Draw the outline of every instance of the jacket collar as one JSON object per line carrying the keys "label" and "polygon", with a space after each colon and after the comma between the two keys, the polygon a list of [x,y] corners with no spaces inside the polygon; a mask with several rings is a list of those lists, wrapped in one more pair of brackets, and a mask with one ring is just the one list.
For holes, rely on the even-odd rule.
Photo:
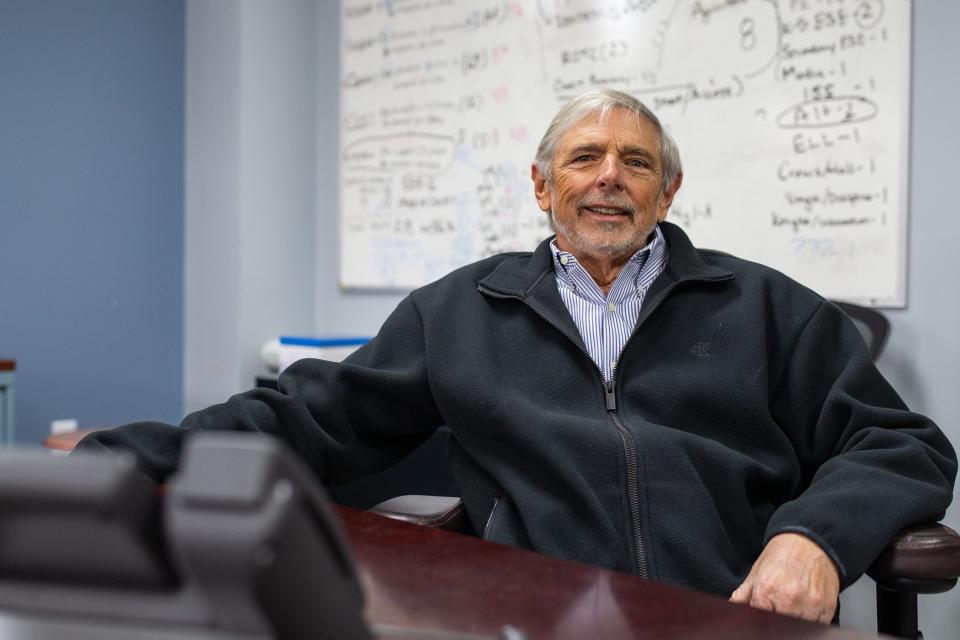
{"label": "jacket collar", "polygon": [[[550,244],[554,235],[542,241],[532,254],[515,255],[501,261],[494,270],[477,282],[480,289],[511,297],[525,299],[544,290],[544,281],[556,293],[556,285],[552,277],[553,273],[552,255]],[[658,280],[680,281],[687,280],[725,280],[733,277],[732,272],[706,263],[683,231],[677,225],[663,221],[660,226],[666,240],[669,252],[667,268]],[[654,288],[661,289],[655,281]],[[562,301],[557,293],[557,300]]]}
{"label": "jacket collar", "polygon": [[[478,281],[477,287],[482,293],[493,296],[519,299],[560,330],[571,340],[585,350],[581,336],[559,293],[554,276],[553,257],[550,245],[552,236],[543,241],[532,254],[522,254],[509,257],[498,263],[494,270]],[[647,294],[644,306],[649,314],[677,283],[688,280],[707,281],[721,281],[733,278],[733,272],[705,263],[684,232],[673,223],[661,222],[660,227],[668,246],[669,256],[666,269],[654,282]]]}

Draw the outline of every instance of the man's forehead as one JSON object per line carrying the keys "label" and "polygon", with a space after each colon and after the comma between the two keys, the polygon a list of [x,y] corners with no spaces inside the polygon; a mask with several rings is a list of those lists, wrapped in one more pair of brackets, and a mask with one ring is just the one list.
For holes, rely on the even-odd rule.
{"label": "man's forehead", "polygon": [[597,111],[587,115],[568,129],[558,142],[561,147],[572,147],[590,144],[607,143],[611,142],[622,145],[649,147],[657,144],[659,137],[653,124],[635,112],[621,108],[615,108],[605,112]]}

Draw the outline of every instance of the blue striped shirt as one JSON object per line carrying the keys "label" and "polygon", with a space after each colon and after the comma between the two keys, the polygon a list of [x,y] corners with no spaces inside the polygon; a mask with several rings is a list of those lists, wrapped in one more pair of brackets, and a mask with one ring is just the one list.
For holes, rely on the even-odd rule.
{"label": "blue striped shirt", "polygon": [[658,225],[652,241],[633,255],[618,275],[606,296],[587,271],[578,262],[575,256],[558,248],[555,240],[551,243],[557,284],[560,295],[581,334],[589,354],[602,372],[605,382],[613,380],[618,359],[636,324],[645,295],[650,286],[666,267],[669,250]]}

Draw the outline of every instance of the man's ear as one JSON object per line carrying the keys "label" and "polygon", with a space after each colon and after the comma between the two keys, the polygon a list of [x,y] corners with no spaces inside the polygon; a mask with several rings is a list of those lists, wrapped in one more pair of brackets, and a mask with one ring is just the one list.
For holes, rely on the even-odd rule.
{"label": "man's ear", "polygon": [[683,175],[681,171],[667,189],[660,201],[660,206],[657,217],[659,223],[660,222],[664,221],[667,215],[668,210],[671,205],[674,198],[682,183]]}
{"label": "man's ear", "polygon": [[549,212],[552,204],[549,186],[545,177],[538,167],[536,163],[531,165],[531,178],[534,184],[534,191],[538,204],[542,211]]}

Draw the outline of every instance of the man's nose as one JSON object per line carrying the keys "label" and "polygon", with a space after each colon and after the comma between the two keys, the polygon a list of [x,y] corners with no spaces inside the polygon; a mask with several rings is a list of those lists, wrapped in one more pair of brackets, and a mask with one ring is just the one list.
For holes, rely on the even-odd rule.
{"label": "man's nose", "polygon": [[608,189],[621,189],[619,159],[611,155],[606,155],[600,165],[596,183],[598,187]]}

